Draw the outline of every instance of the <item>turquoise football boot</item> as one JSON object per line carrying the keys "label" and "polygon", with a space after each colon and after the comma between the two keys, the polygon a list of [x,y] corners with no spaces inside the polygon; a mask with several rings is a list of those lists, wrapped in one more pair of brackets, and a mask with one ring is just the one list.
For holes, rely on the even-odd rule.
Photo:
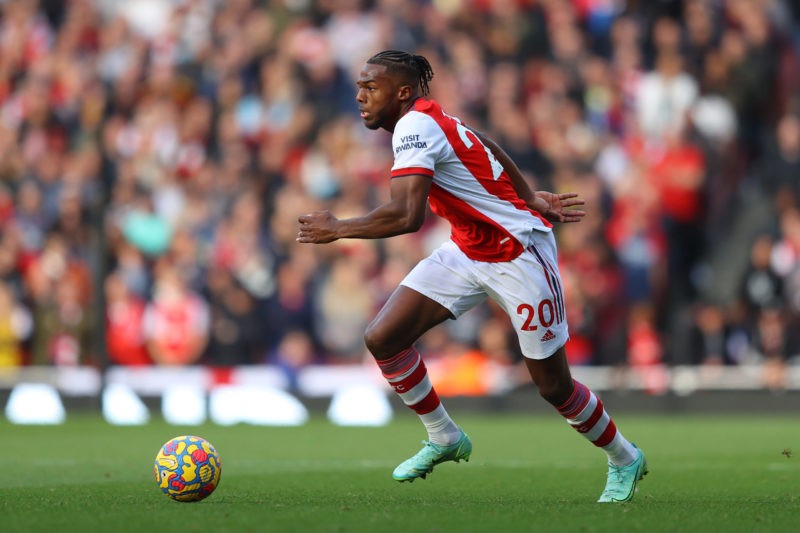
{"label": "turquoise football boot", "polygon": [[393,472],[393,479],[402,482],[407,481],[412,482],[417,478],[425,479],[435,466],[443,462],[450,461],[459,462],[463,459],[468,462],[472,451],[472,444],[468,436],[463,431],[461,436],[457,442],[449,446],[438,445],[427,441],[423,441],[424,447],[412,457],[400,464]]}
{"label": "turquoise football boot", "polygon": [[642,479],[648,472],[647,462],[643,453],[639,448],[635,446],[639,456],[631,464],[624,466],[616,466],[609,464],[606,487],[597,502],[626,502],[633,499],[635,493],[638,481]]}

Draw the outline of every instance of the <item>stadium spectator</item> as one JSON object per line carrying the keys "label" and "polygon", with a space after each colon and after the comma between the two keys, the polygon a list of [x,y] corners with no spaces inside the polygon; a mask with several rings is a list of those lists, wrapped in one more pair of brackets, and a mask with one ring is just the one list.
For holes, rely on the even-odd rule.
{"label": "stadium spectator", "polygon": [[314,335],[316,315],[313,305],[313,292],[312,279],[317,262],[310,256],[295,254],[277,267],[276,280],[276,288],[273,294],[264,300],[262,308],[258,314],[264,336],[265,347],[268,351],[276,348],[288,331],[302,331],[309,335],[314,341],[315,347],[319,344]]}
{"label": "stadium spectator", "polygon": [[145,299],[131,291],[124,278],[119,273],[113,273],[106,278],[105,289],[106,314],[105,333],[107,354],[111,364],[131,366],[140,366],[149,365],[153,363],[149,355],[144,334]]}
{"label": "stadium spectator", "polygon": [[770,139],[765,148],[765,156],[759,162],[754,170],[761,190],[768,198],[774,199],[775,206],[780,213],[784,212],[788,207],[800,208],[800,185],[797,178],[800,174],[800,115],[787,113],[780,118]]}
{"label": "stadium spectator", "polygon": [[25,344],[33,328],[33,323],[30,311],[18,301],[11,286],[4,282],[0,282],[0,367],[17,367],[25,364]]}
{"label": "stadium spectator", "polygon": [[702,303],[695,309],[696,314],[692,336],[693,345],[690,353],[685,354],[691,359],[686,360],[685,364],[697,364],[709,366],[719,366],[732,363],[728,348],[728,332],[726,326],[726,319],[724,311],[720,306],[709,303]]}
{"label": "stadium spectator", "polygon": [[758,314],[753,335],[753,346],[757,354],[763,361],[763,385],[772,390],[783,390],[786,385],[786,360],[788,356],[789,342],[785,311],[776,305],[761,310]]}
{"label": "stadium spectator", "polygon": [[210,327],[209,340],[203,361],[211,366],[233,366],[255,364],[264,348],[263,339],[263,326],[258,313],[257,300],[236,279],[228,270],[216,268],[208,273],[208,298],[210,310]]}
{"label": "stadium spectator", "polygon": [[264,363],[273,365],[282,371],[288,382],[289,389],[294,392],[300,391],[299,381],[302,370],[309,365],[325,363],[319,357],[312,338],[305,330],[287,329],[278,345],[268,351]]}
{"label": "stadium spectator", "polygon": [[751,247],[750,264],[742,280],[741,296],[750,313],[750,322],[755,323],[758,315],[763,310],[780,306],[783,294],[783,280],[773,267],[772,258],[774,239],[769,235],[764,234],[758,237]]}
{"label": "stadium spectator", "polygon": [[195,363],[200,359],[208,342],[209,320],[209,306],[203,297],[191,290],[181,272],[165,259],[157,262],[155,273],[153,296],[145,308],[144,329],[149,353],[154,362],[163,365],[179,366]]}
{"label": "stadium spectator", "polygon": [[697,83],[694,78],[684,71],[682,55],[672,47],[658,52],[654,70],[643,75],[638,84],[635,98],[640,130],[644,136],[657,142],[669,136],[674,137],[682,135],[686,129],[687,115],[698,94]]}
{"label": "stadium spectator", "polygon": [[350,251],[347,244],[340,249],[346,257],[333,262],[330,270],[320,282],[316,296],[317,303],[316,310],[318,328],[315,332],[332,360],[360,360],[363,346],[363,332],[372,317],[373,307],[373,298],[368,284],[364,281],[368,275],[361,262],[354,257],[366,247],[356,246]]}
{"label": "stadium spectator", "polygon": [[53,232],[46,240],[42,249],[26,269],[26,286],[31,296],[34,327],[31,343],[31,363],[37,365],[73,366],[81,364],[96,363],[91,338],[96,322],[91,310],[91,276],[87,263],[71,256],[66,239]]}

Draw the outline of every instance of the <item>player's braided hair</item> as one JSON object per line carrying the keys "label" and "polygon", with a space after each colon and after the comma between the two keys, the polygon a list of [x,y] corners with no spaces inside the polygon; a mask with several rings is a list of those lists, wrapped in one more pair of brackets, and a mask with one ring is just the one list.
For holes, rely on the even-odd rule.
{"label": "player's braided hair", "polygon": [[366,63],[373,64],[384,65],[390,73],[399,73],[404,76],[410,81],[415,80],[418,84],[423,96],[429,95],[429,83],[433,77],[433,70],[429,62],[424,56],[411,54],[407,52],[396,50],[386,50],[373,55]]}

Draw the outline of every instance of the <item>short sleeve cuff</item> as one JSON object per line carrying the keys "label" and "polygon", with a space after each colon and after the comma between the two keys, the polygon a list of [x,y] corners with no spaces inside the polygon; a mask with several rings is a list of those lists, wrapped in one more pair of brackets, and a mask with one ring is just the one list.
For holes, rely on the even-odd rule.
{"label": "short sleeve cuff", "polygon": [[403,168],[393,169],[390,174],[392,178],[413,175],[422,175],[427,176],[432,178],[434,174],[434,171],[430,169],[422,167],[407,167]]}

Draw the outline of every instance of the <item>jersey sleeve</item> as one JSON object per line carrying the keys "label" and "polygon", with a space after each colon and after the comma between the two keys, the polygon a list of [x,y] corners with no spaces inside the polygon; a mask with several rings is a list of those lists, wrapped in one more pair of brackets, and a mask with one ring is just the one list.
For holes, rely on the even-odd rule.
{"label": "jersey sleeve", "polygon": [[433,119],[425,114],[412,110],[398,121],[392,137],[392,142],[394,161],[391,171],[391,178],[417,174],[433,177],[436,165],[440,160],[447,143],[445,135]]}

